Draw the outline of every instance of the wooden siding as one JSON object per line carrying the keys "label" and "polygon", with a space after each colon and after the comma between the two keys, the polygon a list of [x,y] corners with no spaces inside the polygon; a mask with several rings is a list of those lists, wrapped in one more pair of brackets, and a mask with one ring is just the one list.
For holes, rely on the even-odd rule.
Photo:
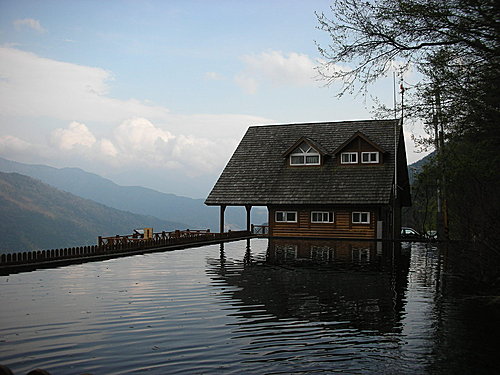
{"label": "wooden siding", "polygon": [[[269,207],[269,215],[270,235],[275,236],[300,237],[350,238],[376,238],[376,224],[378,219],[377,210],[379,209],[358,207],[350,209],[345,208],[319,207],[296,207],[289,206],[285,207]],[[311,211],[334,211],[334,223],[311,223]],[[275,216],[276,211],[297,211],[297,223],[291,223],[275,222]],[[351,217],[353,212],[370,212],[370,224],[352,224]]]}

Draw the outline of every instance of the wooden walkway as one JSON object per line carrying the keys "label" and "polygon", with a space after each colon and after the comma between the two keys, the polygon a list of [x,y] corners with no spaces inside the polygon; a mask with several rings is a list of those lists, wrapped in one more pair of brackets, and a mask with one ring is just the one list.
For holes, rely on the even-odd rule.
{"label": "wooden walkway", "polygon": [[120,236],[103,238],[99,237],[99,245],[47,250],[42,250],[4,254],[0,255],[0,275],[33,270],[40,268],[49,268],[91,261],[97,261],[126,256],[155,252],[173,250],[192,247],[199,247],[205,245],[256,237],[247,231],[231,231],[223,233],[214,233],[206,231],[175,231],[154,234],[152,239],[146,240],[129,236]]}

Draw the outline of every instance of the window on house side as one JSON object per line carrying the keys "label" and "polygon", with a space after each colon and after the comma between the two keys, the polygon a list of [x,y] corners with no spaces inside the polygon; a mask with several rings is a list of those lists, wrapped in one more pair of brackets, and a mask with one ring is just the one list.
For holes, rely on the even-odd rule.
{"label": "window on house side", "polygon": [[352,223],[355,224],[369,224],[370,222],[370,213],[368,212],[352,212]]}
{"label": "window on house side", "polygon": [[362,160],[361,158],[362,163],[378,163],[379,161],[379,152],[362,152]]}
{"label": "window on house side", "polygon": [[303,142],[300,146],[296,148],[290,156],[290,165],[320,165],[320,154],[306,142]]}
{"label": "window on house side", "polygon": [[355,152],[345,152],[341,154],[341,163],[344,164],[354,164],[358,162],[357,159],[358,154]]}
{"label": "window on house side", "polygon": [[311,212],[311,222],[314,223],[333,223],[334,221],[334,213],[332,212],[315,211]]}
{"label": "window on house side", "polygon": [[276,215],[275,216],[276,222],[297,222],[297,212],[293,211],[276,211]]}

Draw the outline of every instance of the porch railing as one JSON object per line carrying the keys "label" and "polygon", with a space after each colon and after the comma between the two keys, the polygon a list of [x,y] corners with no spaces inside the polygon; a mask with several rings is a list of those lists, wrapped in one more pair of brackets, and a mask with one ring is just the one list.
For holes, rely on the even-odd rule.
{"label": "porch railing", "polygon": [[269,226],[267,225],[256,225],[252,224],[251,227],[251,234],[258,236],[268,236],[269,234]]}

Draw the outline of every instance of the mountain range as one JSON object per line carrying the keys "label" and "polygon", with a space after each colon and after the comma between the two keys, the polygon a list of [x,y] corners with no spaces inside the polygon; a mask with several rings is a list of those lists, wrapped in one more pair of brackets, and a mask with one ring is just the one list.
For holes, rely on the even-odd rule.
{"label": "mountain range", "polygon": [[140,215],[114,209],[60,190],[33,178],[16,173],[6,173],[0,172],[0,212],[2,216],[0,223],[0,253],[39,249],[48,249],[89,245],[96,245],[98,235],[107,236],[113,236],[117,234],[131,234],[134,228],[152,227],[161,230],[169,231],[184,227],[184,223],[162,220],[152,216]]}
{"label": "mountain range", "polygon": [[[204,199],[195,199],[156,191],[148,188],[137,186],[121,186],[110,180],[78,168],[57,168],[41,165],[26,164],[0,158],[0,172],[14,172],[32,177],[52,186],[80,197],[92,200],[115,209],[127,211],[138,214],[155,216],[160,219],[185,223],[187,227],[178,229],[209,229],[213,231],[219,231],[219,212],[218,207],[211,207],[204,205]],[[244,207],[228,207],[225,214],[226,229],[243,229],[246,225],[246,217]],[[267,210],[255,207],[252,211],[252,222],[259,224],[267,221]],[[163,178],[160,174],[157,178]]]}
{"label": "mountain range", "polygon": [[[95,244],[98,235],[106,236],[120,234],[130,234],[134,228],[152,227],[156,231],[182,229],[207,229],[219,231],[219,208],[204,206],[204,199],[196,199],[169,194],[138,186],[121,186],[105,178],[78,168],[55,168],[50,166],[26,164],[0,158],[0,213],[3,218],[0,222],[0,251],[11,250],[15,251],[48,248],[55,248]],[[246,214],[243,207],[228,207],[225,213],[226,229],[240,229],[245,227]],[[267,209],[256,207],[252,209],[252,223],[260,224],[267,221]],[[432,154],[409,166],[410,182],[432,156]]]}

